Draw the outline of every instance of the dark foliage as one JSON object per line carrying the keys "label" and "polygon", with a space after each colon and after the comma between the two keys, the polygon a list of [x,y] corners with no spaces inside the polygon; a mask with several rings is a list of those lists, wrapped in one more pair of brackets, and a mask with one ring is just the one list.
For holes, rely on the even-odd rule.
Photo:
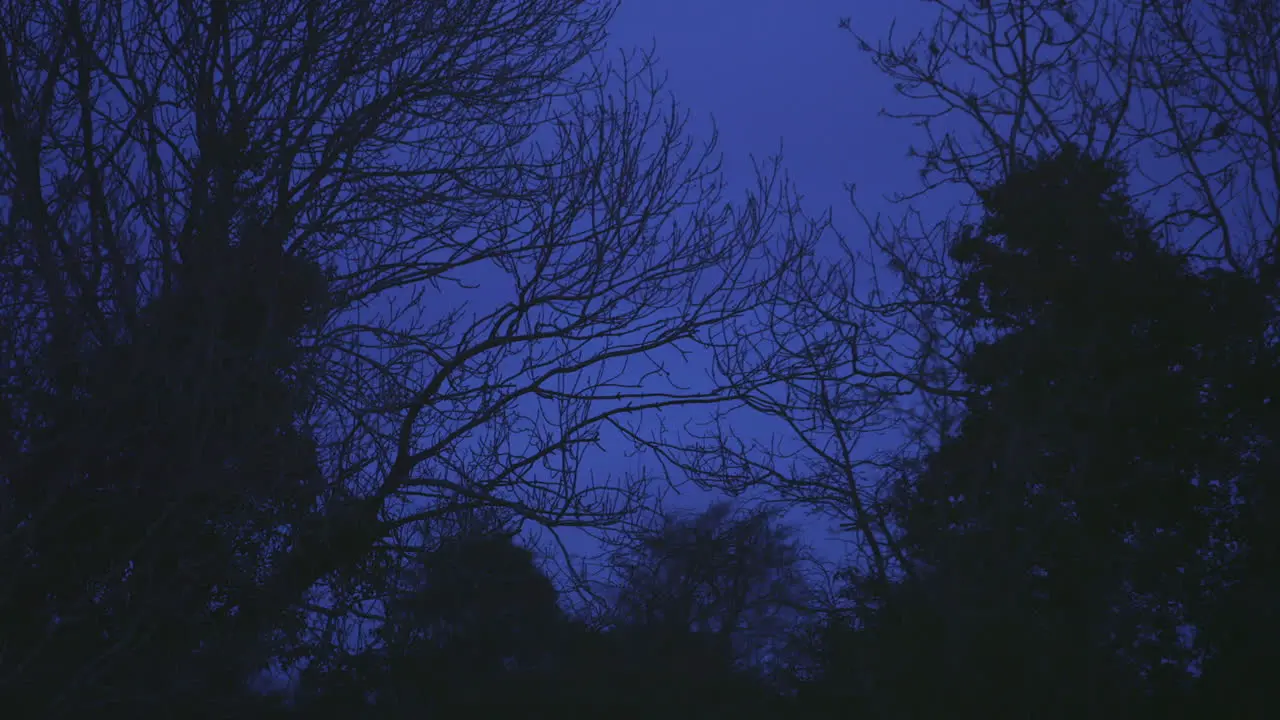
{"label": "dark foliage", "polygon": [[326,297],[323,272],[269,244],[242,241],[208,249],[109,343],[87,343],[71,362],[35,348],[18,360],[24,392],[6,394],[4,615],[4,659],[6,696],[46,717],[73,712],[250,714],[405,718],[467,706],[507,713],[604,712],[641,717],[736,717],[754,714],[907,718],[952,715],[1071,717],[1198,716],[1217,708],[1248,716],[1274,700],[1260,661],[1274,652],[1277,536],[1274,529],[1275,397],[1274,305],[1268,287],[1241,273],[1195,270],[1187,259],[1162,248],[1124,193],[1121,171],[1071,148],[1031,163],[982,195],[988,216],[951,249],[966,271],[955,300],[982,338],[962,359],[971,394],[959,425],[914,473],[899,478],[893,503],[903,574],[888,585],[851,574],[848,612],[832,614],[797,642],[809,649],[790,690],[766,660],[808,614],[795,549],[769,513],[736,514],[723,503],[696,517],[673,516],[616,552],[614,604],[589,623],[566,615],[555,587],[511,532],[488,529],[447,533],[409,564],[372,643],[359,650],[317,651],[290,703],[249,691],[249,678],[288,641],[290,604],[275,597],[296,572],[310,579],[308,552],[340,553],[314,442],[300,423],[311,389],[301,334]]}
{"label": "dark foliage", "polygon": [[[540,238],[513,255],[475,247],[453,270],[496,254],[518,279],[518,298],[446,351],[355,320],[347,333],[385,336],[396,362],[324,366],[318,336],[333,307],[443,275],[431,253],[353,245],[320,252],[341,222],[323,226],[325,181],[305,188],[313,218],[282,200],[270,214],[243,196],[265,159],[209,149],[245,141],[250,128],[226,120],[209,86],[234,42],[197,49],[214,59],[188,79],[206,125],[186,225],[144,264],[133,238],[106,240],[117,196],[100,188],[95,161],[81,157],[85,202],[101,227],[85,229],[43,194],[40,163],[22,148],[30,109],[8,99],[18,30],[3,24],[0,71],[4,233],[0,278],[0,697],[7,717],[260,717],[264,718],[579,717],[1063,718],[1260,717],[1280,700],[1270,676],[1280,637],[1280,449],[1277,265],[1262,262],[1253,270],[1210,268],[1164,245],[1126,190],[1124,169],[1072,146],[1025,162],[980,194],[985,218],[949,246],[962,277],[945,303],[976,340],[959,352],[961,419],[909,464],[893,465],[892,493],[864,504],[855,471],[813,471],[806,485],[868,543],[870,561],[847,569],[839,601],[821,609],[800,570],[801,550],[775,512],[723,504],[626,533],[612,555],[606,608],[574,608],[518,532],[520,521],[602,528],[629,516],[606,502],[592,506],[564,468],[524,487],[531,468],[599,440],[587,422],[513,459],[517,421],[487,426],[530,395],[559,402],[567,427],[615,390],[548,389],[560,368],[502,396],[513,338],[536,347],[525,368],[578,366],[582,348],[606,338],[597,362],[654,351],[702,331],[707,300],[668,282],[680,263],[721,267],[751,248],[689,245],[689,258],[674,263],[647,241],[613,250],[620,260],[659,258],[635,279],[569,240],[560,251],[584,268],[576,286]],[[458,155],[478,155],[472,172],[421,170],[456,183],[434,197],[388,169],[369,169],[408,120],[373,122],[381,107],[412,97],[415,123],[436,96],[395,72],[398,89],[346,118],[343,133],[369,127],[362,155],[339,138],[314,156],[345,183],[351,217],[391,213],[373,202],[402,191],[394,211],[446,236],[458,229],[417,208],[424,196],[466,214],[484,230],[521,216],[481,200],[557,179],[600,186],[601,167],[560,169],[532,160],[519,184],[497,171],[531,131],[509,118],[507,150],[486,150],[497,134],[472,129]],[[836,367],[857,375],[865,348],[848,338],[809,355],[829,370],[810,399],[837,419],[857,392],[826,392]],[[660,311],[633,298],[690,297],[687,326],[649,333],[624,353],[608,343]],[[526,4],[528,42],[544,51],[577,3]],[[413,29],[512,19],[492,2],[422,17]],[[499,122],[501,99],[479,100],[460,80],[458,121]],[[516,96],[550,81],[516,62],[489,72]],[[464,468],[444,447],[461,443],[492,429],[492,453]],[[256,690],[262,672],[280,659],[297,661],[287,693]],[[67,3],[59,46],[89,51],[80,10]],[[352,43],[308,6],[297,9],[311,30],[344,47]],[[455,423],[437,447],[414,451],[412,439],[432,423]],[[734,476],[725,488],[785,487],[780,471],[753,466],[773,486]],[[397,384],[426,358],[442,368],[419,387]],[[460,507],[503,522],[446,525]],[[393,496],[430,499],[388,521]],[[344,276],[329,263],[346,253],[369,264]],[[573,298],[586,309],[563,328],[551,322]],[[216,1],[205,12],[212,34],[230,11]],[[545,75],[575,66],[581,55],[569,47]],[[374,590],[345,604],[335,599],[353,584]],[[537,353],[560,341],[569,349],[553,363]],[[722,320],[746,317],[745,304],[724,307]],[[337,625],[354,617],[372,619],[372,630]],[[361,19],[370,37],[393,24]],[[409,543],[406,517],[427,529]],[[342,420],[315,421],[319,403]],[[363,470],[382,461],[382,475],[369,482]],[[598,135],[562,126],[566,139]],[[358,76],[354,56],[334,62]]]}
{"label": "dark foliage", "polygon": [[1267,687],[1242,659],[1269,653],[1272,533],[1264,519],[1274,470],[1276,356],[1268,334],[1274,323],[1273,301],[1255,279],[1237,272],[1195,271],[1187,260],[1159,246],[1123,192],[1121,172],[1072,148],[1029,164],[981,195],[988,215],[981,226],[955,243],[951,255],[966,268],[957,299],[983,337],[963,359],[965,378],[976,393],[965,404],[964,420],[915,474],[899,481],[894,515],[902,534],[907,574],[899,584],[864,595],[856,622],[832,624],[822,641],[825,693],[848,693],[878,717],[931,717],[954,713],[993,717],[1163,717],[1175,712],[1251,716]]}
{"label": "dark foliage", "polygon": [[271,650],[257,626],[247,633],[232,633],[258,603],[288,535],[280,529],[306,516],[321,489],[314,442],[296,424],[307,403],[306,360],[296,341],[312,306],[323,302],[323,275],[309,264],[254,238],[207,252],[199,268],[183,267],[182,279],[146,305],[116,337],[106,342],[81,341],[77,357],[52,355],[52,341],[19,360],[27,392],[10,396],[5,421],[10,449],[3,461],[5,539],[0,555],[6,577],[0,613],[19,622],[6,623],[3,635],[6,695],[52,715],[70,711],[145,711],[184,706],[197,698],[233,696]]}

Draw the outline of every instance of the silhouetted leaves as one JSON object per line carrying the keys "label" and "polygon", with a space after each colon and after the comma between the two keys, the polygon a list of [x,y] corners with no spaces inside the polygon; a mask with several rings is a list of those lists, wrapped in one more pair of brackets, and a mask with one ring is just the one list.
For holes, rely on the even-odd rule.
{"label": "silhouetted leaves", "polygon": [[[1280,646],[1278,255],[1264,227],[1232,247],[1222,196],[1237,178],[1211,179],[1195,161],[1204,142],[1234,143],[1231,167],[1259,169],[1266,118],[1247,97],[1175,147],[1202,207],[1150,220],[1112,143],[1124,123],[1079,83],[1069,93],[1113,129],[1103,147],[1061,145],[1048,116],[973,156],[926,149],[925,162],[973,181],[984,217],[947,239],[945,257],[897,247],[889,261],[913,302],[855,298],[851,267],[816,257],[816,224],[766,242],[774,218],[800,216],[767,174],[740,213],[725,205],[681,129],[634,98],[659,91],[628,68],[622,96],[607,66],[574,75],[602,40],[609,7],[566,0],[381,4],[133,3],[124,14],[106,4],[20,2],[0,23],[0,371],[0,692],[30,717],[444,717],[481,711],[512,717],[1260,717],[1278,701],[1269,674]],[[628,416],[683,404],[712,409],[713,431],[637,441],[705,487],[761,498],[756,508],[723,503],[621,533],[647,495],[647,481],[588,483],[580,451]],[[525,524],[617,530],[605,607],[579,608],[518,531]],[[831,513],[858,545],[823,611],[792,532],[771,508],[790,503]],[[653,387],[671,374],[654,356],[701,342],[723,376],[703,389]],[[929,79],[956,50],[939,35],[926,43],[930,65],[890,48],[871,53],[904,83]],[[741,437],[724,400],[783,423],[804,452]],[[1219,265],[1165,239],[1188,216],[1220,232]],[[1215,16],[1226,35],[1248,36],[1276,22],[1258,3],[1237,3]],[[1150,69],[1159,48],[1195,45],[1162,8],[1156,32],[1131,63]],[[428,289],[482,267],[484,311]],[[907,449],[858,457],[857,443],[907,416]],[[264,693],[251,682],[274,661],[293,674],[288,691]],[[973,90],[953,109],[983,121],[1002,100]],[[1010,0],[979,5],[1006,21],[1028,6]],[[1266,217],[1265,190],[1253,184],[1244,216]],[[643,359],[656,370],[635,381],[614,370]],[[549,117],[553,138],[531,150],[530,132]],[[1165,99],[1200,92],[1186,82],[1165,87]],[[1201,63],[1195,71],[1209,78],[1239,75]],[[901,331],[920,345],[899,356]]]}
{"label": "silhouetted leaves", "polygon": [[[945,698],[948,711],[1003,717],[1129,717],[1187,701],[1196,683],[1193,662],[1231,656],[1244,636],[1217,635],[1210,629],[1227,618],[1246,616],[1264,622],[1269,613],[1235,606],[1221,564],[1270,573],[1242,557],[1272,542],[1260,522],[1244,527],[1267,494],[1262,479],[1273,431],[1274,349],[1266,335],[1274,319],[1271,301],[1252,278],[1232,271],[1195,270],[1187,260],[1158,245],[1124,193],[1120,171],[1073,148],[1036,160],[983,193],[984,223],[954,244],[952,254],[964,270],[957,294],[981,340],[961,360],[967,383],[979,392],[966,402],[960,427],[898,484],[894,515],[911,573],[896,585],[863,598],[856,624],[834,623],[823,644],[827,686],[845,683],[881,717],[931,717],[943,709],[926,698]],[[1258,689],[1237,667],[1232,679]],[[1243,687],[1230,696],[1245,703]]]}
{"label": "silhouetted leaves", "polygon": [[[286,526],[307,514],[323,487],[314,443],[298,425],[312,389],[305,382],[305,357],[295,342],[307,319],[302,305],[320,300],[324,277],[303,260],[277,254],[271,267],[244,257],[246,244],[208,255],[200,268],[184,268],[185,281],[143,306],[125,335],[106,345],[86,346],[69,374],[47,361],[29,365],[31,372],[48,372],[43,388],[25,396],[29,416],[16,432],[20,453],[6,458],[6,592],[0,612],[26,621],[9,626],[4,642],[16,676],[8,679],[59,709],[85,695],[123,707],[144,707],[190,693],[228,692],[241,684],[270,651],[257,636],[227,648],[210,642],[210,632],[227,626],[255,600],[264,578],[280,561]],[[82,658],[78,673],[66,669],[70,658]],[[294,282],[304,276],[311,290],[302,294]],[[201,285],[217,281],[220,293]]]}

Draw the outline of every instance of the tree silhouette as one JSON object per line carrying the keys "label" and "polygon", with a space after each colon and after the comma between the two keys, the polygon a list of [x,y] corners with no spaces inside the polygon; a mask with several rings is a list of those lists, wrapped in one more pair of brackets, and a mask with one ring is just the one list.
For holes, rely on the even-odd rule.
{"label": "tree silhouette", "polygon": [[612,568],[617,580],[614,602],[605,619],[617,653],[630,659],[622,663],[635,685],[630,690],[650,702],[667,703],[667,712],[683,712],[694,707],[717,712],[737,712],[770,698],[769,653],[780,647],[791,622],[804,608],[808,593],[800,569],[801,553],[789,529],[779,524],[774,513],[764,510],[736,511],[731,503],[716,503],[696,515],[667,514],[659,524],[634,534],[613,556]]}
{"label": "tree silhouette", "polygon": [[[269,240],[256,239],[208,253],[200,267],[184,269],[184,280],[139,309],[126,335],[108,345],[86,348],[68,369],[48,359],[35,359],[26,369],[46,376],[23,400],[26,418],[11,418],[11,439],[25,451],[6,456],[6,570],[10,579],[2,605],[5,616],[26,618],[27,622],[6,626],[6,659],[13,659],[8,680],[54,715],[72,708],[169,706],[176,696],[233,695],[271,651],[258,635],[224,646],[211,641],[256,601],[264,571],[280,562],[288,533],[280,530],[305,516],[324,488],[314,442],[298,424],[309,402],[306,356],[296,343],[310,319],[308,309],[323,302],[324,278],[308,261],[284,256]],[[74,657],[85,663],[70,672],[65,664]]]}
{"label": "tree silhouette", "polygon": [[1022,158],[1071,144],[1080,145],[1093,156],[1132,163],[1138,171],[1131,180],[1136,197],[1150,200],[1151,222],[1184,249],[1231,269],[1249,272],[1276,256],[1280,219],[1273,211],[1274,180],[1251,182],[1249,178],[1275,178],[1280,158],[1272,149],[1280,121],[1270,107],[1276,95],[1280,64],[1270,43],[1280,25],[1280,13],[1272,0],[1208,0],[1188,4],[1143,0],[1085,0],[1073,2],[1040,2],[1036,0],[950,0],[935,4],[936,15],[919,30],[877,43],[846,25],[876,68],[893,81],[906,103],[885,109],[888,114],[930,128],[922,145],[912,147],[925,191],[957,184],[976,190],[1004,179]]}
{"label": "tree silhouette", "polygon": [[1202,635],[1192,646],[1179,634],[1182,627],[1208,628],[1229,615],[1214,559],[1231,540],[1247,545],[1235,509],[1260,462],[1248,460],[1268,432],[1275,354],[1266,337],[1275,311],[1255,279],[1232,271],[1195,270],[1185,258],[1160,247],[1124,193],[1121,171],[1072,147],[1029,162],[981,195],[986,213],[982,224],[953,244],[952,255],[964,270],[956,298],[981,340],[960,360],[966,383],[973,389],[956,432],[926,457],[918,472],[899,478],[893,511],[910,571],[903,583],[869,594],[853,630],[832,627],[827,649],[872,679],[859,683],[883,717],[922,717],[941,711],[923,698],[946,698],[949,707],[1010,718],[1034,711],[1062,717],[1129,716],[1188,703],[1192,662],[1206,653],[1233,652]]}
{"label": "tree silhouette", "polygon": [[557,602],[558,594],[548,578],[538,568],[530,551],[514,544],[510,535],[498,533],[450,538],[422,558],[417,577],[418,586],[392,605],[389,644],[420,657],[435,676],[430,682],[438,690],[478,699],[500,699],[494,689],[502,685],[503,676],[549,669],[557,659],[552,654],[565,621]]}
{"label": "tree silhouette", "polygon": [[389,601],[390,572],[415,552],[410,529],[467,507],[495,507],[543,527],[605,527],[626,517],[646,498],[647,478],[597,480],[581,469],[580,451],[601,431],[678,404],[721,404],[724,388],[662,386],[667,371],[622,377],[669,349],[716,342],[716,329],[761,303],[814,241],[813,229],[778,220],[799,214],[774,162],[740,204],[726,201],[711,154],[694,143],[643,54],[608,63],[601,53],[614,4],[572,0],[343,3],[136,0],[100,3],[17,0],[0,19],[0,420],[0,611],[19,620],[3,627],[0,688],[55,717],[87,713],[236,714],[248,677],[273,658],[302,665],[341,646],[336,628]]}
{"label": "tree silhouette", "polygon": [[[644,54],[609,63],[600,56],[615,3],[570,0],[73,2],[12,1],[0,21],[0,676],[5,708],[39,717],[449,717],[460,709],[520,717],[1153,717],[1260,716],[1278,700],[1266,671],[1280,648],[1276,332],[1280,273],[1274,205],[1274,2],[939,2],[945,23],[907,47],[866,47],[882,70],[980,129],[977,148],[935,133],[921,155],[926,189],[957,182],[976,192],[981,218],[917,235],[864,218],[897,288],[846,243],[832,258],[816,252],[821,222],[806,220],[773,161],[741,203],[726,201],[711,153],[695,146]],[[764,502],[637,522],[652,497],[650,476],[596,478],[586,454],[612,433],[703,488]],[[592,579],[547,573],[523,531],[571,528],[609,537],[607,601],[587,609],[570,601]],[[835,520],[854,545],[825,608],[802,572],[802,549],[778,513],[799,507]],[[677,431],[644,422],[678,405],[706,412],[706,423]],[[708,380],[669,366],[671,352],[710,360]],[[959,84],[954,61],[981,72],[993,93]],[[744,433],[751,415],[782,429],[768,441]],[[1162,180],[1147,177],[1151,156],[1175,158]],[[871,448],[875,435],[899,434],[897,448]]]}

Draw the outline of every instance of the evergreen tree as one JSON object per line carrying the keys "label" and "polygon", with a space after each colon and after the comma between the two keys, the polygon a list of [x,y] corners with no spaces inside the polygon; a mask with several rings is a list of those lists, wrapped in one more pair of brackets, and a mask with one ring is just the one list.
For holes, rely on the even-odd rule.
{"label": "evergreen tree", "polygon": [[1211,648],[1186,641],[1185,627],[1207,628],[1226,615],[1216,561],[1241,527],[1235,506],[1255,472],[1248,461],[1271,425],[1269,395],[1276,362],[1267,335],[1273,307],[1255,279],[1234,272],[1196,270],[1186,258],[1161,247],[1123,189],[1120,170],[1069,147],[1027,165],[981,195],[987,215],[981,225],[955,243],[951,255],[966,269],[956,297],[981,339],[962,360],[963,373],[972,393],[958,429],[929,456],[919,472],[899,482],[894,510],[910,570],[909,579],[879,597],[863,614],[852,657],[874,651],[901,661],[855,665],[886,681],[866,691],[896,699],[880,708],[883,717],[922,717],[939,710],[927,698],[945,698],[948,708],[999,716],[1121,717],[1183,702],[1193,683],[1191,663]]}

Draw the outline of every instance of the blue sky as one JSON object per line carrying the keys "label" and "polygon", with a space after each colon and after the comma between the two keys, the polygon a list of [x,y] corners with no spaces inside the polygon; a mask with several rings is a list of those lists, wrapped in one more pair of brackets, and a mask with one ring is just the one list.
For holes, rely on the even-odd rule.
{"label": "blue sky", "polygon": [[[888,193],[913,191],[920,186],[915,164],[906,156],[909,145],[922,143],[920,133],[908,123],[879,115],[882,107],[904,107],[890,80],[879,74],[851,34],[837,27],[839,19],[848,16],[857,32],[871,39],[885,36],[891,24],[918,26],[933,14],[926,3],[873,3],[845,0],[626,0],[611,23],[610,49],[615,52],[654,48],[659,70],[667,74],[666,88],[691,118],[689,129],[698,141],[709,138],[714,117],[730,198],[754,187],[751,157],[763,159],[782,150],[785,169],[804,199],[804,209],[813,216],[831,211],[835,227],[855,246],[864,245],[865,232],[850,203],[847,184],[856,183],[863,210],[895,216],[901,211],[883,199]],[[607,447],[590,469],[612,473],[656,466],[636,458],[621,459],[620,447]],[[824,522],[804,521],[802,539],[833,560],[840,555],[840,544],[830,542]],[[501,285],[486,285],[484,275],[475,276],[482,290],[450,297],[451,302],[501,303]],[[565,529],[560,536],[572,553],[589,555],[599,548],[581,533]],[[680,497],[667,499],[667,507],[702,508],[714,497],[686,489]],[[553,567],[562,559],[549,538],[534,530],[535,541]],[[738,416],[734,427],[748,435],[768,429],[747,416]],[[945,214],[950,208],[935,204],[925,214]],[[798,524],[805,518],[794,516],[788,519]]]}
{"label": "blue sky", "polygon": [[921,136],[907,123],[878,115],[883,106],[901,106],[890,81],[877,72],[850,34],[837,28],[838,19],[849,16],[859,34],[881,38],[896,19],[900,26],[917,26],[931,17],[932,11],[924,2],[870,2],[852,0],[626,0],[613,21],[611,42],[617,49],[654,46],[661,69],[668,72],[668,87],[682,106],[691,112],[697,131],[706,131],[713,116],[719,130],[725,170],[734,186],[746,186],[751,181],[749,155],[772,155],[783,142],[785,165],[801,191],[811,212],[830,207],[838,227],[850,231],[857,225],[843,184],[856,182],[861,199],[874,209],[888,209],[887,204],[872,202],[885,192],[913,190],[917,172],[906,156],[907,147]]}
{"label": "blue sky", "polygon": [[[830,210],[834,226],[856,246],[864,245],[865,230],[851,205],[847,185],[853,182],[864,211],[895,216],[900,212],[884,196],[919,189],[917,167],[907,156],[908,146],[923,141],[918,129],[907,122],[880,115],[882,107],[902,109],[907,101],[895,95],[892,82],[879,73],[850,33],[837,27],[840,19],[848,16],[855,31],[871,40],[886,37],[891,24],[897,23],[896,36],[931,20],[936,12],[923,2],[871,3],[847,0],[626,0],[612,22],[610,45],[615,52],[653,48],[659,69],[667,74],[666,88],[691,116],[690,130],[701,139],[710,135],[713,120],[719,135],[719,150],[732,195],[753,185],[751,157],[764,158],[782,150],[784,167],[804,199],[805,210],[815,216]],[[841,553],[821,522],[803,521],[803,537],[829,557]],[[699,508],[714,498],[695,490],[683,489],[679,497],[667,497],[668,506]],[[572,530],[563,536],[574,551],[588,552],[590,544],[577,545]],[[929,216],[946,214],[947,206],[916,206]]]}

